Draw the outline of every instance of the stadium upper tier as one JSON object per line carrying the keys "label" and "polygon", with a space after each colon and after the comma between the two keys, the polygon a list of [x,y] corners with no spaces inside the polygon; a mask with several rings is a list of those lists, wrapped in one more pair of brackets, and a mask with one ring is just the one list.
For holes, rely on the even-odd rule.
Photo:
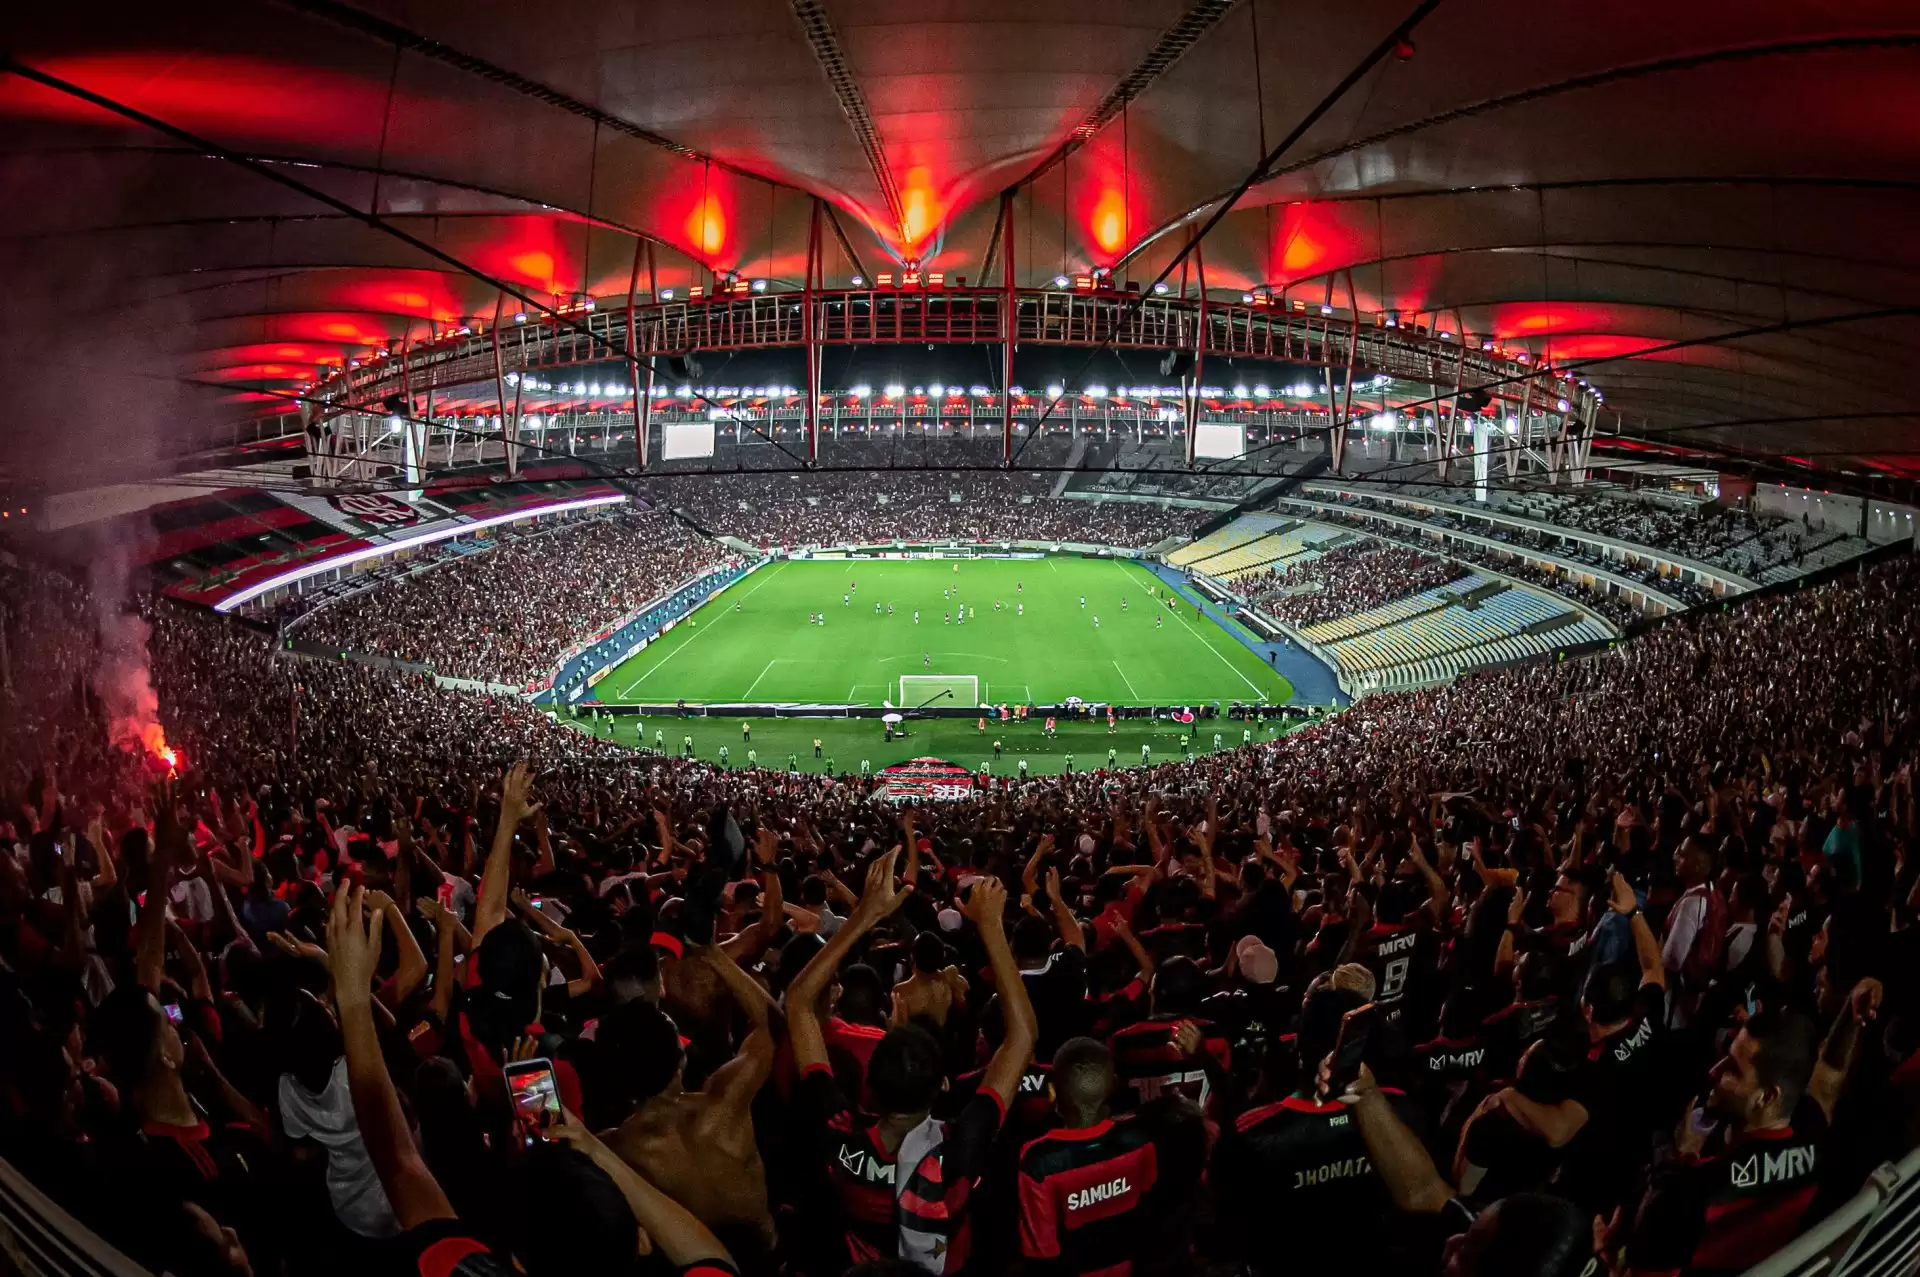
{"label": "stadium upper tier", "polygon": [[[404,349],[387,348],[302,389],[333,411],[360,410],[384,414],[391,397],[437,393],[443,411],[468,415],[541,412],[587,400],[614,407],[644,394],[665,408],[692,378],[666,359],[688,354],[806,347],[904,344],[1096,347],[1196,354],[1201,359],[1250,359],[1340,371],[1340,375],[1455,387],[1465,378],[1499,402],[1530,403],[1539,411],[1588,415],[1597,402],[1579,378],[1547,371],[1516,346],[1389,322],[1390,317],[1263,292],[1212,296],[1145,295],[1103,287],[1064,290],[943,287],[874,288],[810,292],[754,289],[741,280],[721,296],[583,299],[557,311],[504,311],[495,324],[450,327]],[[1322,390],[1311,376],[1301,394],[1292,386],[1268,387],[1264,396],[1221,378],[1210,400],[1239,403],[1301,401]],[[604,367],[607,375],[575,385],[569,376],[555,388],[546,372]],[[779,387],[782,400],[824,392],[817,386]],[[735,395],[699,395],[712,406],[743,397]],[[993,388],[974,396],[1005,406]]]}

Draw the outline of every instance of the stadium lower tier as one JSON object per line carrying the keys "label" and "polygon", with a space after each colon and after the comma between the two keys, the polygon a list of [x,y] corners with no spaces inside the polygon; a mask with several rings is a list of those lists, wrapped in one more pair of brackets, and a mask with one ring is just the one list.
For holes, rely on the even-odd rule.
{"label": "stadium lower tier", "polygon": [[737,770],[750,767],[810,775],[862,775],[916,758],[935,757],[979,775],[984,767],[988,776],[1056,775],[1199,759],[1248,744],[1270,742],[1318,719],[1273,717],[1261,722],[1216,715],[1182,724],[1167,716],[1118,719],[1111,734],[1103,721],[1059,721],[1049,734],[1043,716],[1009,720],[946,717],[909,719],[891,734],[879,718],[755,717],[670,713],[593,715],[591,705],[565,720],[598,738]]}
{"label": "stadium lower tier", "polygon": [[1017,559],[781,560],[755,571],[597,682],[589,699],[611,704],[807,704],[947,708],[1005,704],[1061,704],[1074,697],[1093,704],[1184,706],[1234,702],[1284,704],[1293,691],[1229,622],[1199,613],[1144,567],[1132,562],[1056,556]]}

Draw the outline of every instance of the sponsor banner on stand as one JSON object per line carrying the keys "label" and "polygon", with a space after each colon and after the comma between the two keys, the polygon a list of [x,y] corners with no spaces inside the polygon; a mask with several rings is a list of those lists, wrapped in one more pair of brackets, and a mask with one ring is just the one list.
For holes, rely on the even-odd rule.
{"label": "sponsor banner on stand", "polygon": [[881,797],[892,800],[960,800],[972,795],[975,779],[966,768],[936,757],[920,757],[886,767],[880,771],[878,792]]}

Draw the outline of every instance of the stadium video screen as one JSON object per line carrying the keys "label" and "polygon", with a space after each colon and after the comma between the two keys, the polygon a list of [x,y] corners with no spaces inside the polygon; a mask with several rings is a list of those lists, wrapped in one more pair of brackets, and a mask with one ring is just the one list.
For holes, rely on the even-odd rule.
{"label": "stadium video screen", "polygon": [[663,424],[661,441],[662,445],[661,458],[666,461],[712,457],[715,452],[715,424],[711,420]]}
{"label": "stadium video screen", "polygon": [[1196,427],[1194,454],[1196,458],[1229,459],[1241,457],[1246,451],[1244,426],[1232,423],[1200,422]]}

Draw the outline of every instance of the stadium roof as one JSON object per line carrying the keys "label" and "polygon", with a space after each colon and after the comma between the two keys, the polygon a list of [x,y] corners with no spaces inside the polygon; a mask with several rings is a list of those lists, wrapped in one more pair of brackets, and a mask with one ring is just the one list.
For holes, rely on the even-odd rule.
{"label": "stadium roof", "polygon": [[[1590,377],[1629,436],[1898,472],[1920,472],[1912,367],[1920,348],[1920,19],[1911,4],[1625,0],[1603,7],[1402,0],[717,0],[639,5],[580,0],[219,0],[109,4],[14,6],[7,20],[16,74],[0,77],[10,304],[0,337],[62,387],[140,375],[155,387],[193,379],[188,412],[256,412],[343,360],[453,322],[489,317],[503,280],[545,297],[626,294],[636,235],[653,241],[662,286],[720,270],[800,286],[815,196],[832,208],[824,266],[829,283],[908,260],[980,283],[1008,188],[1022,284],[1110,265],[1119,280],[1150,281],[1271,150],[1281,153],[1201,245],[1209,288],[1346,301],[1521,346]],[[26,410],[71,421],[67,395]],[[1395,48],[1394,31],[1424,10],[1409,40]]]}

